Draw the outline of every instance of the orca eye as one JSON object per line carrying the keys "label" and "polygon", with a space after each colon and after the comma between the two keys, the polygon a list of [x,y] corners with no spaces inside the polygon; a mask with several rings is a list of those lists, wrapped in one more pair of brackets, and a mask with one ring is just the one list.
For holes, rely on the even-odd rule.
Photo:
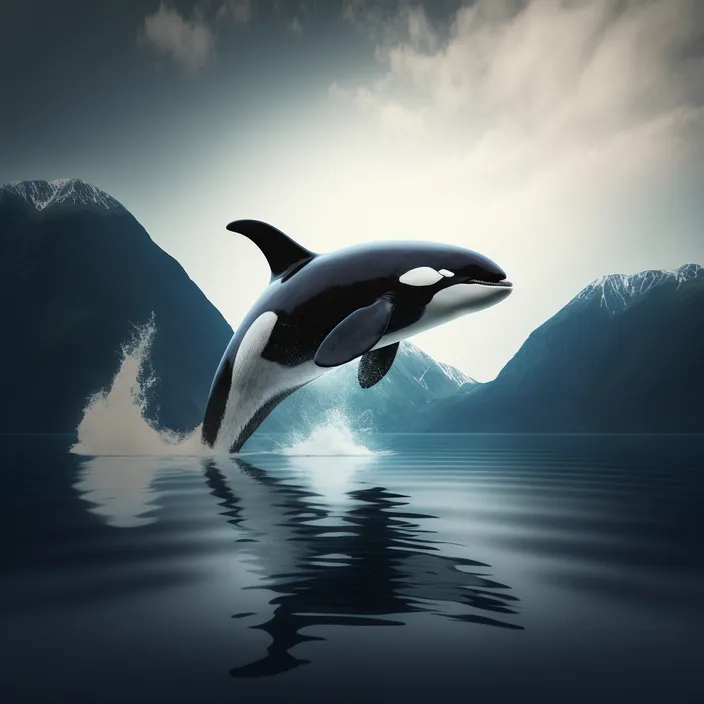
{"label": "orca eye", "polygon": [[443,278],[443,275],[431,267],[417,267],[406,272],[398,278],[400,282],[412,286],[427,286],[435,284]]}

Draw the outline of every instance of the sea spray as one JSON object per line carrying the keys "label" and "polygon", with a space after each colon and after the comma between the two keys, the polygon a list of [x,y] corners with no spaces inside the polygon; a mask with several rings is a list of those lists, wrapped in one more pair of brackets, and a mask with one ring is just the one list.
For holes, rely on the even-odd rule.
{"label": "sea spray", "polygon": [[350,427],[347,415],[341,409],[334,409],[328,413],[325,423],[315,427],[307,438],[295,437],[293,443],[286,445],[280,445],[277,451],[282,454],[290,456],[374,456],[376,452],[359,443]]}
{"label": "sea spray", "polygon": [[162,429],[145,417],[147,406],[146,391],[158,381],[146,371],[147,362],[156,331],[153,316],[150,321],[140,326],[135,326],[135,333],[122,347],[122,360],[109,389],[104,389],[92,396],[85,407],[82,419],[77,429],[78,441],[71,449],[72,453],[86,455],[205,455],[205,448],[200,439],[200,426],[188,434],[183,435],[167,429]]}
{"label": "sea spray", "polygon": [[309,497],[310,503],[322,503],[329,509],[346,506],[353,500],[349,494],[355,474],[359,471],[371,466],[378,457],[387,453],[372,450],[358,440],[350,425],[350,421],[343,409],[332,409],[327,414],[324,422],[313,429],[307,437],[295,437],[289,445],[280,445],[277,452],[287,457],[289,467],[299,473],[302,481],[314,491],[317,497]]}

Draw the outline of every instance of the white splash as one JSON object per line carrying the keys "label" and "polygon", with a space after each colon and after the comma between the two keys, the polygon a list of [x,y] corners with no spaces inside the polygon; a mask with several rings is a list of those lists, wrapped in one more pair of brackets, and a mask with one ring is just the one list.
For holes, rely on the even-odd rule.
{"label": "white splash", "polygon": [[330,412],[326,424],[319,426],[312,431],[308,438],[299,440],[288,446],[283,446],[278,449],[279,453],[290,456],[372,456],[379,454],[358,442],[349,426],[347,417],[341,410],[337,409]]}
{"label": "white splash", "polygon": [[377,458],[390,453],[386,451],[375,451],[367,447],[358,440],[349,426],[349,420],[344,410],[336,409],[329,412],[325,424],[315,428],[307,438],[299,440],[288,447],[280,447],[278,453],[288,456],[288,465],[299,474],[301,480],[309,486],[319,497],[309,497],[310,502],[325,504],[328,508],[344,506],[354,501],[349,494],[355,475],[360,471],[372,466]]}
{"label": "white splash", "polygon": [[147,455],[188,455],[203,456],[214,452],[200,440],[200,426],[188,434],[182,435],[167,429],[159,429],[144,417],[147,407],[146,392],[156,381],[155,377],[147,377],[144,368],[156,331],[153,317],[149,322],[136,328],[134,337],[122,347],[122,361],[109,389],[101,391],[89,399],[77,431],[79,440],[69,451],[82,455],[140,456]]}

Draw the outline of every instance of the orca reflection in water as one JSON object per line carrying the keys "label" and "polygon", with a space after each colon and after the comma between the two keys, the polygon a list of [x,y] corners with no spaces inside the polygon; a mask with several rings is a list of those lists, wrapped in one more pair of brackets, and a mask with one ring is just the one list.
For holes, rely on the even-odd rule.
{"label": "orca reflection in water", "polygon": [[272,280],[243,320],[224,353],[212,383],[202,427],[202,440],[210,446],[219,446],[236,453],[266,417],[284,398],[331,369],[361,357],[357,379],[363,388],[371,388],[386,375],[393,363],[400,341],[465,314],[492,306],[507,297],[513,289],[503,270],[487,257],[462,247],[428,242],[379,242],[354,246],[324,254],[313,254],[273,227],[253,219],[230,222],[227,229],[243,234],[257,244],[269,262]]}
{"label": "orca reflection in water", "polygon": [[[330,528],[331,509],[321,506],[314,491],[279,478],[238,458],[230,463],[222,460],[209,461],[205,475],[212,494],[220,499],[230,522],[247,536],[241,546],[255,558],[251,568],[266,575],[267,589],[276,594],[269,602],[275,609],[269,620],[251,627],[268,633],[272,640],[264,657],[230,671],[233,677],[260,677],[273,675],[310,663],[290,652],[300,643],[324,639],[301,633],[312,626],[405,626],[399,615],[417,612],[432,613],[448,619],[518,630],[524,628],[505,619],[515,615],[518,598],[508,593],[511,588],[486,577],[486,563],[440,554],[441,541],[432,541],[420,523],[432,517],[403,510],[408,498],[379,486],[347,492],[352,505],[335,521],[338,527]],[[243,501],[237,488],[241,485],[253,500],[251,479],[265,490],[259,501]],[[257,614],[246,612],[235,615],[246,619]]]}

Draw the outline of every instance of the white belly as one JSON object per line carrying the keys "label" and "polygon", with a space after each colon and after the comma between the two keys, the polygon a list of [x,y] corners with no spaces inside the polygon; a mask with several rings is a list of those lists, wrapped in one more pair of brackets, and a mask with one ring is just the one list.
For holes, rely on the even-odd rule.
{"label": "white belly", "polygon": [[240,345],[233,363],[231,385],[222,422],[217,437],[215,447],[228,451],[230,447],[238,441],[242,432],[260,408],[286,391],[312,381],[327,371],[317,366],[311,361],[292,368],[262,358],[261,355],[277,322],[277,316],[272,310],[264,313],[255,320],[247,331]]}
{"label": "white belly", "polygon": [[426,307],[420,319],[407,327],[393,333],[383,336],[379,343],[372,349],[377,349],[409,338],[469,313],[478,311],[490,306],[510,293],[512,289],[484,286],[476,284],[472,285],[458,284],[438,291]]}

